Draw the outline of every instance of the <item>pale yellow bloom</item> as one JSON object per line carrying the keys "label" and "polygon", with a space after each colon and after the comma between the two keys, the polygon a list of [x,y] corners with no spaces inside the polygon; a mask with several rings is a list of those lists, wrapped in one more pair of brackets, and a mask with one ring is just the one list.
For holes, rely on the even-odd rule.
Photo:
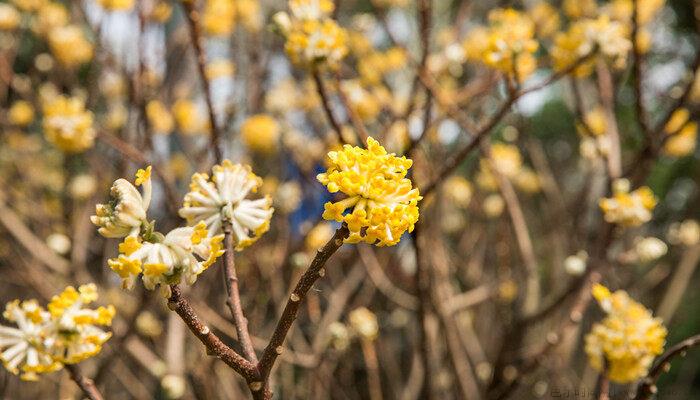
{"label": "pale yellow bloom", "polygon": [[621,225],[627,227],[636,227],[652,219],[652,212],[657,202],[656,198],[649,187],[643,186],[631,192],[629,190],[629,184],[619,180],[615,185],[613,196],[612,198],[604,198],[600,200],[599,205],[604,214],[604,217],[607,222]]}
{"label": "pale yellow bloom", "polygon": [[12,6],[8,4],[4,3],[0,3],[0,31],[8,31],[16,29],[20,23],[21,17],[18,11]]}
{"label": "pale yellow bloom", "polygon": [[377,318],[375,314],[365,307],[361,307],[350,312],[349,317],[349,323],[357,335],[366,340],[374,340],[378,336],[379,328]]}
{"label": "pale yellow bloom", "polygon": [[654,318],[649,310],[629,297],[625,291],[619,290],[613,293],[600,284],[596,284],[592,290],[593,295],[607,316],[600,322],[595,324],[590,332],[585,338],[585,350],[591,365],[595,370],[600,371],[605,367],[607,376],[611,381],[619,383],[628,383],[645,376],[655,357],[663,352],[667,331],[660,319]]}
{"label": "pale yellow bloom", "polygon": [[44,106],[43,114],[43,123],[44,133],[47,140],[62,150],[69,153],[76,153],[83,152],[93,146],[95,133],[93,127],[93,114],[89,111],[85,110],[83,100],[76,97],[72,97],[58,96]]}
{"label": "pale yellow bloom", "polygon": [[198,106],[192,101],[185,99],[178,99],[172,107],[172,112],[178,128],[183,135],[193,135],[205,133],[209,131],[208,123],[202,114]]}

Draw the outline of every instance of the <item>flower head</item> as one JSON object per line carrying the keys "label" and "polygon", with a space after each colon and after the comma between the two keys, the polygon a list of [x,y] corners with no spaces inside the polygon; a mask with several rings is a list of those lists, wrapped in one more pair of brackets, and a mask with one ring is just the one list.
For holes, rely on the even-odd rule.
{"label": "flower head", "polygon": [[607,362],[607,374],[610,380],[619,383],[627,383],[645,376],[655,356],[662,353],[667,332],[660,319],[652,317],[652,313],[642,305],[631,299],[625,291],[619,290],[613,293],[603,286],[597,283],[592,290],[594,296],[607,316],[601,322],[594,324],[592,330],[585,338],[585,351],[593,368],[601,372]]}
{"label": "flower head", "polygon": [[88,41],[80,27],[73,25],[67,25],[52,29],[49,35],[49,46],[53,54],[60,63],[67,67],[76,67],[91,60],[93,56],[93,45]]}
{"label": "flower head", "polygon": [[78,153],[86,150],[93,146],[95,133],[93,127],[93,114],[85,109],[84,101],[76,97],[57,96],[45,105],[43,111],[44,115],[43,126],[46,138],[50,142],[63,151],[71,153]]}
{"label": "flower head", "polygon": [[190,191],[185,195],[183,207],[179,211],[180,216],[188,220],[188,225],[194,225],[203,221],[211,236],[222,232],[223,223],[230,223],[237,250],[241,250],[253,243],[264,233],[269,229],[270,220],[274,210],[271,206],[273,200],[268,196],[253,200],[246,199],[251,192],[255,193],[262,184],[262,179],[254,174],[249,166],[232,163],[228,160],[224,160],[223,164],[214,166],[212,178],[202,173],[196,173],[192,176]]}
{"label": "flower head", "polygon": [[[329,152],[330,166],[326,172],[318,175],[317,179],[332,193],[341,192],[347,196],[344,200],[325,203],[323,218],[346,223],[350,232],[349,237],[344,240],[348,243],[363,242],[380,246],[396,245],[404,232],[413,230],[419,214],[417,203],[421,198],[418,189],[412,188],[411,180],[405,177],[412,164],[411,160],[390,154],[374,139],[368,137],[366,149],[345,144],[342,150]],[[353,209],[346,213],[349,208]]]}
{"label": "flower head", "polygon": [[612,198],[604,198],[600,200],[599,205],[604,214],[606,222],[619,224],[628,227],[635,227],[651,220],[653,210],[657,202],[656,198],[649,187],[643,186],[631,192],[629,190],[629,183],[623,179],[616,182]]}
{"label": "flower head", "polygon": [[6,320],[15,323],[17,327],[0,326],[0,358],[8,370],[15,374],[22,373],[21,378],[25,380],[36,380],[39,374],[52,372],[61,369],[64,364],[73,364],[95,355],[101,350],[101,346],[112,336],[100,327],[110,326],[116,311],[112,305],[95,309],[84,308],[88,304],[93,302],[98,298],[95,284],[87,284],[78,288],[68,287],[60,294],[53,297],[46,310],[35,300],[20,301],[16,300],[8,303],[3,314]]}
{"label": "flower head", "polygon": [[223,235],[208,237],[208,232],[203,221],[192,227],[183,227],[174,229],[164,236],[156,233],[150,236],[148,241],[132,236],[127,237],[119,246],[120,255],[108,261],[110,268],[120,276],[124,288],[132,288],[137,278],[142,273],[143,286],[152,291],[157,285],[161,285],[165,297],[170,296],[169,285],[178,284],[183,280],[190,285],[194,283],[199,275],[211,266],[224,252],[222,247]]}
{"label": "flower head", "polygon": [[136,235],[140,232],[141,228],[147,224],[147,211],[150,203],[152,191],[151,180],[151,165],[144,169],[139,169],[136,174],[135,185],[143,187],[143,196],[128,180],[121,178],[115,181],[110,190],[111,199],[108,203],[96,205],[96,215],[91,216],[92,223],[100,227],[98,231],[102,235],[109,238],[118,238]]}
{"label": "flower head", "polygon": [[250,117],[245,120],[241,126],[240,130],[242,139],[248,148],[253,151],[265,154],[273,153],[276,149],[278,145],[278,141],[280,134],[280,129],[278,124],[274,118],[266,114],[259,114]]}

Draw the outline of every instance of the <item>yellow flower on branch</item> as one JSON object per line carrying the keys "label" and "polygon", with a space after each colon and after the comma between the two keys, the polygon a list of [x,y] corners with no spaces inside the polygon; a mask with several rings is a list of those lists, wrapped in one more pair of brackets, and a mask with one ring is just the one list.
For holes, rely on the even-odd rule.
{"label": "yellow flower on branch", "polygon": [[83,152],[93,146],[95,134],[93,127],[93,114],[85,109],[84,101],[76,97],[57,96],[45,105],[43,111],[44,114],[43,123],[44,132],[47,140],[63,151],[70,153],[78,153]]}
{"label": "yellow flower on branch", "polygon": [[643,186],[631,192],[628,180],[617,180],[614,185],[613,198],[604,198],[600,200],[599,205],[604,214],[604,217],[607,222],[621,225],[627,227],[635,227],[651,220],[653,210],[657,204],[657,200],[649,187]]}
{"label": "yellow flower on branch", "polygon": [[390,154],[373,138],[367,138],[367,149],[345,145],[342,150],[328,152],[330,166],[326,172],[320,174],[316,177],[332,193],[340,192],[348,196],[340,201],[325,203],[323,218],[346,223],[350,232],[349,237],[344,241],[351,243],[363,242],[380,246],[389,246],[397,244],[404,232],[413,230],[419,216],[418,202],[421,198],[418,189],[413,188],[411,180],[405,177],[412,164],[411,160]]}
{"label": "yellow flower on branch", "polygon": [[645,376],[655,357],[663,352],[667,331],[659,318],[654,318],[649,310],[629,297],[625,291],[619,290],[612,293],[604,285],[596,284],[592,290],[593,295],[607,316],[600,322],[594,324],[592,330],[585,338],[585,351],[593,368],[598,371],[603,371],[604,365],[608,377],[611,381],[619,383],[628,383]]}

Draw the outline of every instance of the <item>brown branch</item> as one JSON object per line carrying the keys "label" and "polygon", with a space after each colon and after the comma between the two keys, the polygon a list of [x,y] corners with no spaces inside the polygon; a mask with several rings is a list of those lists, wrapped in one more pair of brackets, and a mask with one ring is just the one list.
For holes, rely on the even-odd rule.
{"label": "brown branch", "polygon": [[189,26],[192,44],[195,52],[197,68],[202,84],[203,92],[208,111],[211,132],[210,141],[210,147],[217,164],[221,163],[223,158],[220,143],[221,139],[221,135],[216,121],[216,117],[210,90],[210,84],[206,76],[206,58],[202,44],[202,35],[200,27],[200,13],[196,10],[194,1],[183,1],[182,3]]}
{"label": "brown branch", "polygon": [[72,380],[78,385],[86,397],[91,400],[103,400],[103,396],[99,391],[92,380],[82,375],[77,365],[71,364],[66,364],[65,367],[68,371]]}
{"label": "brown branch", "polygon": [[223,267],[225,278],[225,283],[228,297],[226,302],[233,317],[235,327],[243,352],[246,358],[253,363],[257,363],[258,361],[252,342],[248,328],[248,321],[243,312],[239,290],[238,280],[235,267],[234,258],[234,251],[232,231],[232,227],[230,222],[224,222],[223,229],[225,236],[224,241],[225,249]]}
{"label": "brown branch", "polygon": [[312,72],[312,76],[314,80],[318,95],[321,99],[322,106],[330,124],[336,134],[338,140],[340,144],[345,144],[346,142],[343,137],[342,133],[342,129],[339,123],[333,113],[330,104],[330,100],[328,96],[327,91],[319,72],[316,68]]}
{"label": "brown branch", "polygon": [[277,358],[284,350],[282,346],[289,331],[292,324],[296,319],[300,305],[308,292],[316,281],[325,274],[324,267],[327,261],[341,246],[345,238],[349,235],[349,230],[344,224],[336,231],[334,235],[318,252],[308,268],[301,277],[291,294],[288,300],[269,343],[264,350],[257,368],[264,383],[267,382],[271,370]]}
{"label": "brown branch", "polygon": [[358,137],[362,143],[366,143],[368,137],[370,136],[362,120],[354,109],[353,109],[347,96],[343,90],[341,83],[340,75],[336,74],[336,81],[338,89],[338,94],[341,101],[345,108],[351,122],[352,123]]}
{"label": "brown branch", "polygon": [[647,142],[653,140],[653,134],[648,122],[648,118],[644,102],[642,87],[643,83],[643,73],[642,69],[643,57],[640,49],[638,37],[639,29],[639,0],[632,0],[632,30],[631,34],[632,44],[632,56],[633,82],[635,105],[635,111],[638,122]]}
{"label": "brown branch", "polygon": [[171,285],[171,295],[168,301],[168,307],[177,313],[196,337],[205,345],[208,353],[214,355],[220,359],[235,371],[245,378],[250,386],[261,381],[257,370],[254,364],[244,358],[232,349],[222,342],[220,338],[211,332],[210,328],[201,321],[188,301],[182,296],[180,288],[176,285]]}
{"label": "brown branch", "polygon": [[658,360],[648,373],[646,378],[639,384],[635,400],[647,400],[657,391],[656,384],[657,381],[663,372],[668,371],[672,359],[679,355],[683,357],[687,351],[693,347],[700,345],[700,335],[696,335],[686,339],[670,348],[664,354],[660,356]]}

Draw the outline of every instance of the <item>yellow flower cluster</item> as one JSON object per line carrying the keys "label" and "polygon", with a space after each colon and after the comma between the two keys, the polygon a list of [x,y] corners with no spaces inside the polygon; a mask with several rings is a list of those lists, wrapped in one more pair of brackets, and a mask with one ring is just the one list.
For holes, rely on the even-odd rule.
{"label": "yellow flower cluster", "polygon": [[[349,243],[363,242],[380,246],[390,246],[398,243],[403,233],[407,231],[411,232],[419,216],[418,201],[422,198],[406,175],[412,164],[411,160],[390,154],[374,139],[367,138],[367,149],[345,145],[342,150],[329,152],[330,166],[326,172],[320,174],[316,177],[332,193],[342,192],[348,197],[340,201],[325,203],[323,218],[346,223],[351,234],[345,241]],[[350,207],[352,211],[344,213]]]}
{"label": "yellow flower cluster", "polygon": [[535,25],[529,16],[514,9],[495,9],[489,13],[489,19],[490,25],[486,28],[478,28],[468,37],[464,44],[465,56],[469,59],[479,61],[522,82],[533,73],[537,66],[537,61],[534,55],[538,48],[538,43],[535,39]]}
{"label": "yellow flower cluster", "polygon": [[635,227],[651,220],[652,212],[656,205],[657,201],[653,193],[649,187],[643,186],[635,190],[630,192],[629,182],[625,180],[617,180],[614,185],[613,197],[600,199],[599,205],[604,214],[604,217],[607,222],[621,225],[627,227]]}
{"label": "yellow flower cluster", "polygon": [[[610,19],[609,15],[601,15],[595,19],[589,18],[577,20],[570,25],[568,30],[555,35],[554,45],[550,52],[552,58],[553,66],[556,71],[564,71],[575,65],[580,64],[574,71],[574,76],[583,77],[590,75],[595,64],[595,57],[587,57],[596,52],[606,58],[613,61],[616,67],[623,67],[632,45],[629,39],[629,34],[626,25]],[[584,62],[580,61],[585,57],[589,58]]]}
{"label": "yellow flower cluster", "polygon": [[233,31],[235,26],[236,10],[234,1],[226,0],[206,0],[202,16],[202,23],[204,31],[207,35],[216,36],[230,35]]}
{"label": "yellow flower cluster", "polygon": [[258,114],[250,117],[245,120],[241,126],[240,130],[241,138],[248,148],[253,151],[264,154],[274,153],[277,148],[280,134],[280,129],[276,120],[272,117],[266,114]]}
{"label": "yellow flower cluster", "polygon": [[593,368],[598,371],[602,371],[605,365],[608,378],[612,381],[619,383],[628,383],[645,376],[655,356],[662,353],[667,332],[660,319],[652,317],[651,312],[642,305],[631,299],[625,291],[620,290],[613,292],[598,283],[592,290],[593,295],[607,315],[601,322],[594,324],[592,330],[585,338],[585,351]]}
{"label": "yellow flower cluster", "polygon": [[16,324],[17,328],[0,326],[0,357],[6,369],[14,374],[22,373],[21,378],[25,380],[37,380],[39,374],[60,370],[64,364],[75,364],[99,353],[103,344],[111,337],[111,333],[103,331],[99,326],[110,326],[116,311],[112,305],[91,309],[83,307],[95,301],[98,297],[95,284],[87,284],[78,288],[68,287],[60,294],[53,297],[46,310],[35,300],[20,301],[16,300],[8,303],[3,314],[5,319]]}
{"label": "yellow flower cluster", "polygon": [[85,151],[93,146],[95,134],[93,127],[93,114],[89,111],[85,110],[83,100],[77,97],[57,96],[44,105],[43,114],[43,127],[46,139],[60,149],[69,153],[77,153]]}
{"label": "yellow flower cluster", "polygon": [[328,16],[333,9],[333,4],[327,0],[290,0],[289,5],[291,16],[286,13],[281,12],[275,15],[275,21],[280,29],[287,39],[285,49],[292,62],[298,65],[310,67],[321,65],[327,65],[335,69],[348,52],[348,33]]}
{"label": "yellow flower cluster", "polygon": [[663,150],[665,154],[674,157],[683,157],[692,154],[695,149],[697,138],[698,125],[697,122],[689,121],[690,113],[687,109],[683,108],[674,112],[664,128],[664,132],[668,135],[664,144]]}
{"label": "yellow flower cluster", "polygon": [[20,25],[21,17],[18,11],[12,6],[8,4],[4,3],[0,3],[0,31],[8,31],[16,29]]}
{"label": "yellow flower cluster", "polygon": [[54,57],[63,65],[67,67],[76,67],[91,60],[93,56],[93,45],[87,39],[82,29],[75,25],[67,25],[52,29],[48,37],[49,46]]}

